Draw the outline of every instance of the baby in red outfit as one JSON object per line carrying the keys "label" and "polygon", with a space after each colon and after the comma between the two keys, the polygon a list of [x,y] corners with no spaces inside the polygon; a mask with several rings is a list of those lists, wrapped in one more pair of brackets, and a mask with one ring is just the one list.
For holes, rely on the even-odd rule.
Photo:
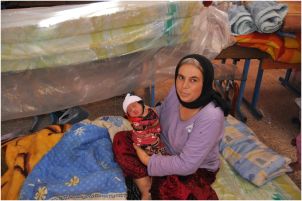
{"label": "baby in red outfit", "polygon": [[154,153],[159,154],[164,154],[164,147],[160,140],[160,135],[161,131],[159,122],[159,118],[155,110],[148,106],[144,105],[143,101],[140,97],[133,95],[127,94],[123,103],[123,109],[125,113],[133,128],[132,135],[132,139],[134,143],[142,148],[150,155]]}
{"label": "baby in red outfit", "polygon": [[[125,98],[123,104],[123,109],[125,113],[133,128],[131,132],[131,137],[133,142],[138,146],[145,150],[148,155],[152,155],[153,153],[160,154],[164,154],[165,152],[164,146],[160,140],[160,135],[161,131],[159,122],[159,118],[155,110],[148,106],[144,104],[142,99],[139,97],[128,93]],[[147,176],[139,179],[134,179],[134,181],[138,187],[141,193],[141,198],[145,200],[146,199],[151,199],[149,191],[151,186],[151,178]]]}

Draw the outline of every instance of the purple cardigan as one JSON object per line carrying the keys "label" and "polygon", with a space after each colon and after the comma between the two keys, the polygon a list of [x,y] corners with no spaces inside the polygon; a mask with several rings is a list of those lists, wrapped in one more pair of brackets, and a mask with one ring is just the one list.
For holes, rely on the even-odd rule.
{"label": "purple cardigan", "polygon": [[153,176],[180,175],[189,175],[195,172],[199,168],[205,168],[211,171],[216,171],[219,167],[220,163],[219,156],[219,143],[224,133],[224,116],[223,112],[219,107],[215,107],[213,102],[209,103],[190,119],[185,121],[180,120],[179,111],[179,102],[176,95],[175,87],[172,87],[168,95],[160,107],[156,108],[160,117],[160,122],[162,133],[169,142],[171,146],[177,154],[171,156],[155,155],[157,154],[152,155],[148,164],[148,175]]}

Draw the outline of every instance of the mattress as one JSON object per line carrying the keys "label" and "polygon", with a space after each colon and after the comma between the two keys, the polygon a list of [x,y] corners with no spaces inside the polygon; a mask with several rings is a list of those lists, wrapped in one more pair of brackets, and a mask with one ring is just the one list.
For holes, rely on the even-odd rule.
{"label": "mattress", "polygon": [[[140,87],[146,87],[166,69],[170,69],[176,65],[179,59],[189,53],[197,53],[202,54],[212,59],[219,54],[221,50],[229,46],[234,42],[229,30],[227,14],[213,7],[204,8],[201,2],[126,2],[102,2],[73,5],[2,10],[1,14],[2,20],[1,58],[2,62],[1,74],[2,82],[2,121],[48,113],[79,105],[86,104],[110,98],[130,91]],[[169,74],[174,71],[169,70]]]}
{"label": "mattress", "polygon": [[212,185],[220,200],[301,200],[301,191],[291,179],[285,174],[282,175],[276,178],[264,185],[260,187],[254,185],[242,177],[227,163],[225,159],[221,155],[221,166],[219,171],[217,174],[215,182]]}
{"label": "mattress", "polygon": [[[119,56],[131,52],[135,52],[156,47],[167,46],[171,40],[171,46],[181,42],[187,41],[190,34],[188,33],[193,25],[194,16],[198,14],[202,4],[196,2],[188,3],[179,2],[175,3],[160,2],[156,3],[146,2],[141,3],[127,2],[102,2],[75,6],[63,6],[34,8],[19,10],[4,10],[2,13],[2,72],[6,72],[74,64]],[[147,44],[153,40],[152,46]]]}

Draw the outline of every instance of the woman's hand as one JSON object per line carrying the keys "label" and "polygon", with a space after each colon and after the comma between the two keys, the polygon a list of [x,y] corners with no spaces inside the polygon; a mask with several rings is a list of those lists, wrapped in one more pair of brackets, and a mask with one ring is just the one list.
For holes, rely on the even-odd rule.
{"label": "woman's hand", "polygon": [[138,156],[138,157],[143,164],[147,166],[150,159],[150,156],[142,149],[138,146],[133,143],[133,146],[136,151],[136,152]]}

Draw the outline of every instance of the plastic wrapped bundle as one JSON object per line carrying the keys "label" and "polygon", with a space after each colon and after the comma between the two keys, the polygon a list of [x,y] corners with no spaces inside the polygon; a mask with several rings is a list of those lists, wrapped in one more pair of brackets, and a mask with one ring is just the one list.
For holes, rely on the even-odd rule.
{"label": "plastic wrapped bundle", "polygon": [[119,56],[130,53],[152,48],[157,48],[169,45],[169,42],[173,41],[171,45],[188,40],[190,30],[194,19],[193,16],[200,12],[201,6],[199,3],[171,3],[161,2],[157,3],[145,2],[141,3],[127,2],[106,2],[102,3],[96,3],[78,6],[58,6],[54,8],[36,8],[24,9],[23,13],[18,10],[4,10],[2,17],[4,23],[2,25],[2,72],[41,68],[75,64],[107,58]]}
{"label": "plastic wrapped bundle", "polygon": [[204,8],[201,2],[99,2],[79,5],[73,5],[33,8],[3,10],[1,14],[2,20],[2,50],[1,54],[2,64],[2,121],[12,119],[47,113],[110,98],[138,88],[148,86],[151,80],[166,78],[181,57],[191,52],[202,54],[212,59],[233,42],[229,29],[227,14],[212,7]]}

